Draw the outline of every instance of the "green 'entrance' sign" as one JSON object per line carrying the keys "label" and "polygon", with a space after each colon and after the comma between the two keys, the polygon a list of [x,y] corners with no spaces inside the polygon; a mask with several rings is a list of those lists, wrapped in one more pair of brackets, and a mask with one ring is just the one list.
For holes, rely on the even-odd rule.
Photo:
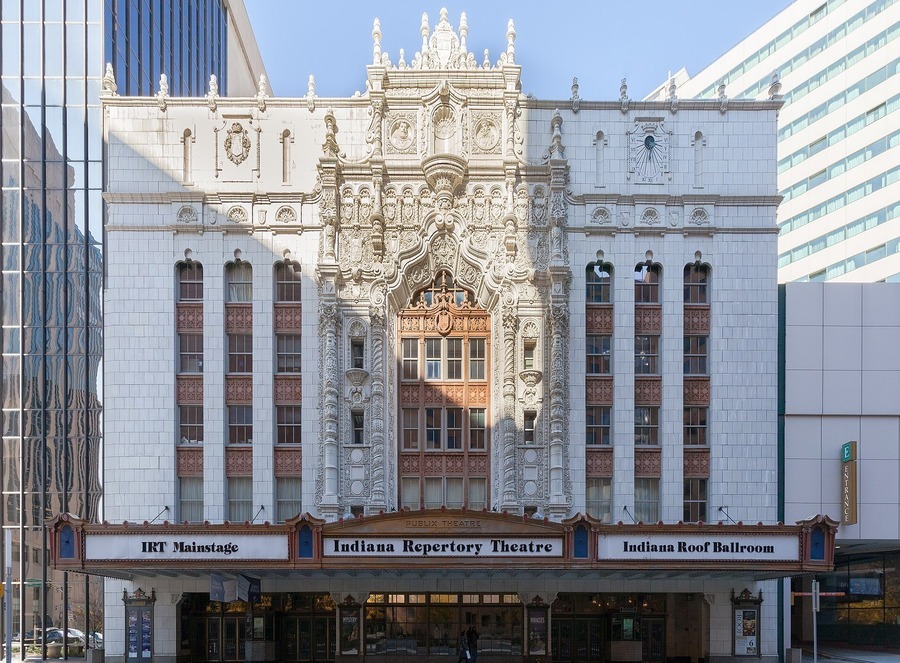
{"label": "green 'entrance' sign", "polygon": [[847,462],[856,460],[856,441],[852,441],[843,444],[841,450],[841,462]]}

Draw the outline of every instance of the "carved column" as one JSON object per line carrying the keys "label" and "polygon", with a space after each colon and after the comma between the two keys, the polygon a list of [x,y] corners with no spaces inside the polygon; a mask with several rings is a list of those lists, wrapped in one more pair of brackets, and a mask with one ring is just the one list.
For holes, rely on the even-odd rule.
{"label": "carved column", "polygon": [[370,330],[372,343],[371,370],[371,438],[372,463],[371,474],[371,502],[368,508],[373,514],[381,510],[388,511],[385,496],[385,438],[384,379],[386,367],[384,359],[385,321],[383,308],[372,306],[370,310]]}
{"label": "carved column", "polygon": [[567,404],[566,399],[568,352],[569,314],[566,302],[554,298],[550,312],[551,334],[550,363],[550,443],[549,447],[550,491],[549,516],[559,518],[565,516],[568,506],[568,498],[566,494],[565,467],[565,442],[567,435]]}
{"label": "carved column", "polygon": [[322,352],[321,364],[322,368],[322,491],[319,505],[321,515],[326,518],[339,516],[338,491],[339,481],[338,458],[338,427],[340,390],[342,383],[338,368],[338,344],[339,322],[337,306],[335,301],[321,301],[319,308],[319,329]]}
{"label": "carved column", "polygon": [[519,322],[515,309],[512,305],[504,306],[502,314],[504,352],[503,375],[503,411],[504,415],[503,428],[504,433],[503,442],[503,508],[512,511],[517,509],[516,469],[515,465],[516,447],[516,378],[515,369],[516,347],[516,338]]}

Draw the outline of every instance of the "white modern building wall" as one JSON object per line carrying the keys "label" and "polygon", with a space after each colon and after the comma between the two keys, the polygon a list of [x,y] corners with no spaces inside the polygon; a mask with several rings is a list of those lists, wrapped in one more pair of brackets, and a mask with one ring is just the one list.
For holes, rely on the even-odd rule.
{"label": "white modern building wall", "polygon": [[[868,282],[900,280],[900,161],[897,157],[900,138],[896,111],[900,110],[900,63],[896,38],[900,37],[900,6],[892,0],[798,0],[693,77],[683,70],[673,77],[679,98],[766,98],[774,91],[786,102],[778,117],[778,190],[784,198],[778,210],[779,240],[778,251],[779,281],[823,281]],[[665,98],[670,86],[666,82],[647,98]],[[774,72],[780,76],[780,91],[770,89]]]}

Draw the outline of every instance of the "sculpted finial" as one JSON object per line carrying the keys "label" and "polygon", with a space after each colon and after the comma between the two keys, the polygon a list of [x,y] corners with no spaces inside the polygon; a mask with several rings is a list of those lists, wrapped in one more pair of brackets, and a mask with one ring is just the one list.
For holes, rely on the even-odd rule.
{"label": "sculpted finial", "polygon": [[401,48],[399,52],[399,60],[396,67],[400,70],[406,69],[407,65],[405,58],[405,54],[404,49]]}
{"label": "sculpted finial", "polygon": [[105,73],[102,82],[101,96],[112,96],[117,94],[117,87],[114,75],[112,63],[106,63]]}
{"label": "sculpted finial", "polygon": [[167,99],[169,95],[169,88],[166,74],[162,73],[160,76],[159,89],[156,96],[159,107],[161,111],[165,111],[167,106]]}
{"label": "sculpted finial", "polygon": [[217,107],[217,100],[219,95],[216,75],[211,73],[209,81],[209,90],[206,96],[207,96],[208,104],[211,111],[215,111]]}
{"label": "sculpted finial", "polygon": [[315,91],[316,87],[314,75],[310,74],[308,79],[307,104],[308,110],[312,113],[315,109]]}
{"label": "sculpted finial", "polygon": [[516,36],[516,32],[514,26],[514,22],[512,18],[509,18],[506,36],[507,40],[507,64],[514,64],[515,56],[515,49],[514,44]]}
{"label": "sculpted finial", "polygon": [[678,99],[676,93],[677,88],[675,78],[676,77],[672,76],[670,78],[668,90],[668,98],[670,102],[670,109],[673,114],[677,112],[678,103]]}
{"label": "sculpted finial", "polygon": [[620,97],[621,111],[623,114],[628,112],[629,99],[627,93],[627,85],[626,78],[622,78],[620,86]]}
{"label": "sculpted finial", "polygon": [[489,49],[485,49],[484,52],[484,58],[482,66],[485,70],[490,69],[491,65],[489,53]]}
{"label": "sculpted finial", "polygon": [[463,53],[467,52],[466,37],[467,39],[468,30],[467,17],[465,12],[462,12],[460,18],[459,29],[460,45],[460,49]]}
{"label": "sculpted finial", "polygon": [[263,113],[266,109],[266,101],[269,97],[267,79],[265,75],[261,74],[259,78],[258,87],[258,91],[256,97],[259,110]]}
{"label": "sculpted finial", "polygon": [[558,109],[556,109],[551,119],[551,144],[549,150],[549,159],[561,159],[565,158],[565,149],[562,143],[561,127],[563,120]]}
{"label": "sculpted finial", "polygon": [[373,64],[377,65],[381,63],[381,58],[382,54],[381,43],[382,34],[380,26],[380,20],[375,17],[373,24],[372,36],[373,40]]}
{"label": "sculpted finial", "polygon": [[579,86],[577,77],[573,77],[572,86],[571,85],[572,94],[571,98],[572,104],[572,109],[573,113],[577,113],[580,107],[580,98],[578,94]]}
{"label": "sculpted finial", "polygon": [[718,97],[720,104],[720,112],[724,114],[726,112],[728,99],[726,95],[726,86],[724,78],[719,80],[718,91]]}
{"label": "sculpted finial", "polygon": [[420,32],[422,36],[422,54],[424,55],[428,50],[428,37],[430,32],[427,13],[422,13],[422,20],[420,28]]}

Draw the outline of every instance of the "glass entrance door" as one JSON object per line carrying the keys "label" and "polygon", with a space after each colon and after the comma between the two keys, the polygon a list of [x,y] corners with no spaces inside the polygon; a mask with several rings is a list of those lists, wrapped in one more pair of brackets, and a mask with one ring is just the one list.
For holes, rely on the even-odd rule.
{"label": "glass entrance door", "polygon": [[643,661],[646,663],[662,663],[665,659],[665,620],[661,618],[643,618],[641,626],[642,650]]}
{"label": "glass entrance door", "polygon": [[554,615],[551,621],[552,660],[561,662],[578,661],[604,661],[603,655],[605,638],[605,619],[601,617],[562,617]]}
{"label": "glass entrance door", "polygon": [[284,650],[284,658],[285,662],[302,661],[332,661],[335,657],[335,644],[334,640],[335,626],[335,618],[330,616],[296,617],[291,616],[285,618],[283,624]]}

